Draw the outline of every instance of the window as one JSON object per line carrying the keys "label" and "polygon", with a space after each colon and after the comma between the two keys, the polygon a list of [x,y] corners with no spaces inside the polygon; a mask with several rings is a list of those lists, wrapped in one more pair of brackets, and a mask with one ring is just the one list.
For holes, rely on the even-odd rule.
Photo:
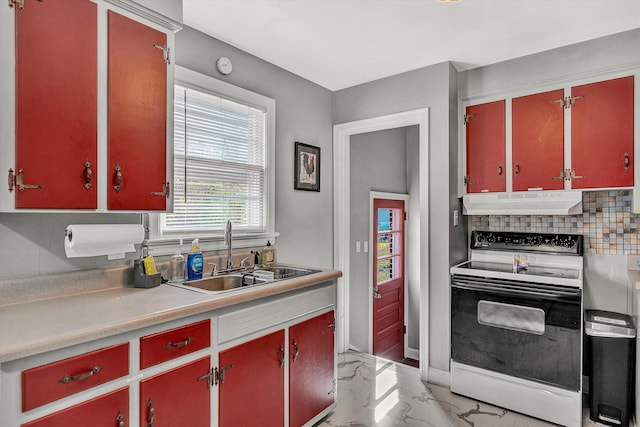
{"label": "window", "polygon": [[[234,231],[234,247],[241,246],[235,239],[249,239],[274,237],[273,200],[274,184],[273,169],[274,100],[176,66],[176,79],[174,97],[174,137],[173,212],[169,214],[149,214],[150,238],[148,242],[151,246],[162,242],[174,244],[180,236],[187,238],[198,237],[203,241],[205,249],[217,249],[215,244],[207,246],[206,242],[220,241],[227,219],[232,221]],[[246,246],[251,246],[254,242],[246,241]]]}
{"label": "window", "polygon": [[402,251],[401,253],[402,241],[402,232],[401,228],[403,219],[403,211],[400,209],[377,208],[377,227],[376,231],[377,245],[377,284],[399,277],[401,271]]}

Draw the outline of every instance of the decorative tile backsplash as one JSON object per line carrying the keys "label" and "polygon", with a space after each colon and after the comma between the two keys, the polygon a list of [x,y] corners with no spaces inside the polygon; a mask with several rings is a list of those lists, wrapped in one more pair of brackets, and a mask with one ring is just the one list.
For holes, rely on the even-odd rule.
{"label": "decorative tile backsplash", "polygon": [[635,255],[640,254],[638,243],[639,239],[638,225],[640,221],[640,215],[631,213],[631,196],[628,190],[583,192],[583,214],[570,216],[548,215],[482,215],[470,217],[470,226],[472,230],[496,231],[506,231],[583,234],[585,240],[585,252],[603,254],[628,254]]}

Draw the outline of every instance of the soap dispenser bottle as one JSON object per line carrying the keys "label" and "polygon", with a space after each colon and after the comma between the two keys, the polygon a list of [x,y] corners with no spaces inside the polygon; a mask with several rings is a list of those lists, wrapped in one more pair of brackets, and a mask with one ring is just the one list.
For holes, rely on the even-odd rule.
{"label": "soap dispenser bottle", "polygon": [[267,241],[267,245],[263,248],[262,253],[262,261],[265,266],[271,266],[275,264],[276,258],[276,251],[275,246],[271,245],[270,241]]}
{"label": "soap dispenser bottle", "polygon": [[203,256],[199,246],[199,239],[195,238],[192,243],[192,246],[187,258],[187,272],[188,280],[197,280],[202,279],[203,273]]}
{"label": "soap dispenser bottle", "polygon": [[185,271],[185,260],[184,256],[180,253],[182,245],[182,239],[181,237],[180,246],[177,250],[176,248],[176,252],[170,259],[170,281],[173,283],[181,283],[184,281]]}

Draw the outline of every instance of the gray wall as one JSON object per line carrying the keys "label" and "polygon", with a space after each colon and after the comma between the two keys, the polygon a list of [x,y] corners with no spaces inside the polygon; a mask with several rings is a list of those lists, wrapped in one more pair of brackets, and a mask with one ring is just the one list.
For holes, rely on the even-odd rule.
{"label": "gray wall", "polygon": [[520,89],[536,85],[548,83],[589,72],[600,71],[622,68],[626,66],[638,66],[640,62],[640,28],[605,37],[511,60],[459,73],[459,96],[463,98],[471,96],[504,92],[513,89]]}
{"label": "gray wall", "polygon": [[[406,128],[395,129],[352,136],[350,146],[350,234],[351,258],[349,283],[350,319],[350,329],[351,345],[362,351],[368,351],[368,327],[370,319],[368,317],[369,293],[369,261],[370,253],[355,253],[355,241],[369,241],[369,227],[370,191],[376,191],[406,194],[407,190],[406,173],[407,169],[406,138]],[[374,242],[369,242],[371,252]]]}
{"label": "gray wall", "polygon": [[334,124],[343,123],[426,107],[430,107],[429,158],[429,224],[430,242],[428,283],[430,296],[429,360],[431,367],[445,371],[449,370],[449,274],[449,267],[457,261],[454,256],[464,248],[464,239],[450,241],[450,220],[457,203],[452,207],[450,202],[456,193],[451,193],[451,188],[457,186],[457,182],[451,183],[457,177],[457,161],[450,158],[452,149],[449,144],[458,139],[451,132],[452,111],[451,100],[455,98],[456,85],[450,82],[455,73],[451,64],[447,62],[394,76],[339,91],[334,93]]}
{"label": "gray wall", "polygon": [[[281,233],[277,240],[278,260],[298,264],[329,268],[333,266],[333,192],[331,92],[302,78],[189,27],[185,27],[176,35],[176,60],[179,65],[258,93],[276,100],[276,230]],[[293,161],[295,140],[321,147],[321,192],[293,191]],[[230,58],[233,64],[233,73],[225,77],[216,71],[215,62],[221,55]]]}
{"label": "gray wall", "polygon": [[[33,276],[118,265],[122,264],[123,260],[108,261],[106,256],[85,258],[66,258],[64,247],[64,235],[66,226],[70,224],[88,224],[140,223],[140,215],[134,214],[86,214],[76,213],[72,214],[32,213],[0,214],[0,279]],[[130,263],[136,257],[136,253],[127,253],[127,259]]]}

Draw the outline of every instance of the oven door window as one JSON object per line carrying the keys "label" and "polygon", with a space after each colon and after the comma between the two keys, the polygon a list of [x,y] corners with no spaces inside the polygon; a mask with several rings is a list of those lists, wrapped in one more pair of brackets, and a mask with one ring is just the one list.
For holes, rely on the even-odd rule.
{"label": "oven door window", "polygon": [[580,385],[581,335],[581,298],[572,299],[518,296],[458,288],[452,285],[451,358],[457,362],[509,375],[549,384],[572,390],[579,390]]}
{"label": "oven door window", "polygon": [[508,304],[491,301],[482,300],[478,302],[478,311],[477,316],[479,324],[539,335],[543,335],[545,331],[545,311],[539,308]]}

